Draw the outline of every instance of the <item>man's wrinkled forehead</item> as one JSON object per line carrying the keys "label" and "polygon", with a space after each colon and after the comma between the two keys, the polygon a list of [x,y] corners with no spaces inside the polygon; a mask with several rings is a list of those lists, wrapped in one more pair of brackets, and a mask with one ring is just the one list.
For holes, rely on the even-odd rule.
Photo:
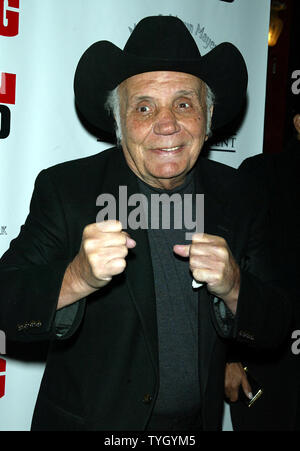
{"label": "man's wrinkled forehead", "polygon": [[136,94],[140,97],[144,95],[147,96],[147,91],[150,87],[155,93],[155,89],[159,90],[162,86],[164,91],[168,91],[171,85],[176,87],[176,94],[187,95],[196,94],[200,100],[204,99],[206,91],[206,85],[201,79],[193,75],[184,72],[164,71],[153,71],[151,72],[147,72],[135,75],[124,80],[119,86],[119,91],[120,98],[127,99]]}

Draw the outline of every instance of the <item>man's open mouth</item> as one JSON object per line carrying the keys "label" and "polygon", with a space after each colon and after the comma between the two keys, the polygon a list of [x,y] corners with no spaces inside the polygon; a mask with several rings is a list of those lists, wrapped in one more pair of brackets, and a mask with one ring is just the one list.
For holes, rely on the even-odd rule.
{"label": "man's open mouth", "polygon": [[155,152],[164,153],[175,153],[181,151],[183,148],[183,146],[176,146],[172,147],[157,148],[151,149]]}

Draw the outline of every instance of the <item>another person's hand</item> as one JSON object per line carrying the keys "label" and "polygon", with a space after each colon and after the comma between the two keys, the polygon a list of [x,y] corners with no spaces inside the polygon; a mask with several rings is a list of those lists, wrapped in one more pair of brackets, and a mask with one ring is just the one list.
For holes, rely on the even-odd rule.
{"label": "another person's hand", "polygon": [[240,385],[241,386],[246,396],[251,400],[253,396],[252,394],[252,390],[247,378],[246,372],[244,370],[243,366],[240,362],[238,363],[235,362],[231,363],[227,363],[225,370],[225,383],[224,381],[225,389],[225,396],[232,402],[238,401]]}
{"label": "another person's hand", "polygon": [[295,128],[297,132],[297,137],[299,141],[300,139],[300,115],[299,113],[294,116],[293,121]]}
{"label": "another person's hand", "polygon": [[192,238],[192,245],[175,245],[173,249],[175,253],[183,257],[189,257],[190,269],[195,280],[199,282],[203,282],[207,284],[207,288],[210,293],[224,300],[229,308],[235,313],[240,286],[240,270],[226,242],[222,237],[206,234],[195,233]]}

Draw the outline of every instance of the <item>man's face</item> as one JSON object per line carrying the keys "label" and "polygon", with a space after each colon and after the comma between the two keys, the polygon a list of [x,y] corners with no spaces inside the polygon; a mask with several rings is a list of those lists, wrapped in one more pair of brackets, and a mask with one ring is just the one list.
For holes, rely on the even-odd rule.
{"label": "man's face", "polygon": [[195,76],[180,72],[159,71],[140,74],[129,78],[122,83],[119,88],[123,152],[128,165],[136,175],[150,185],[158,188],[171,189],[181,184],[184,180],[186,174],[194,166],[206,138],[206,116],[205,87],[203,82]]}

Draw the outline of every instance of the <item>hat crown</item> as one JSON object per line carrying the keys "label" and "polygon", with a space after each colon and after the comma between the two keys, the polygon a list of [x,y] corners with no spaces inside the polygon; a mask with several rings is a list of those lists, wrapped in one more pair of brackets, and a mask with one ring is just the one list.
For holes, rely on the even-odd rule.
{"label": "hat crown", "polygon": [[196,43],[184,23],[176,17],[170,16],[151,16],[143,19],[136,25],[124,48],[124,52],[134,55],[146,58],[167,59],[171,60],[178,59],[182,60],[189,59],[199,58],[200,54]]}

